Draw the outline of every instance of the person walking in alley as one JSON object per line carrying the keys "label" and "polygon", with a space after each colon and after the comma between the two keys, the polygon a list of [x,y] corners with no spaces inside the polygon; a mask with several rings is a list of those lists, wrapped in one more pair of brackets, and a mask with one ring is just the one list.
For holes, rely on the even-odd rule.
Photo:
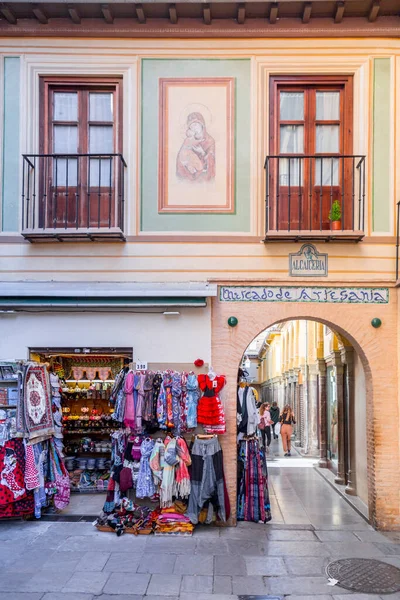
{"label": "person walking in alley", "polygon": [[280,416],[279,420],[281,424],[281,434],[284,453],[285,456],[291,456],[291,447],[292,425],[296,423],[293,411],[289,404],[286,404]]}
{"label": "person walking in alley", "polygon": [[275,432],[275,425],[279,422],[280,412],[278,405],[276,401],[274,401],[271,406],[270,409],[270,414],[272,423],[271,426],[272,431],[274,438],[274,439],[278,439],[278,435]]}
{"label": "person walking in alley", "polygon": [[[267,453],[269,447],[271,443],[271,426],[272,422],[270,414],[270,403],[263,403],[259,410],[260,417],[260,421],[258,426],[261,432],[262,437],[263,445]],[[267,443],[265,442],[267,438]]]}

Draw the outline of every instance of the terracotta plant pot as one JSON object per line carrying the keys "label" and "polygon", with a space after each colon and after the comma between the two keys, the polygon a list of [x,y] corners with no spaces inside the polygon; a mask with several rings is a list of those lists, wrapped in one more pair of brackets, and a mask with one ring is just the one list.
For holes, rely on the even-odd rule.
{"label": "terracotta plant pot", "polygon": [[339,221],[332,221],[331,224],[331,229],[335,231],[343,230],[342,229],[342,224],[341,220]]}

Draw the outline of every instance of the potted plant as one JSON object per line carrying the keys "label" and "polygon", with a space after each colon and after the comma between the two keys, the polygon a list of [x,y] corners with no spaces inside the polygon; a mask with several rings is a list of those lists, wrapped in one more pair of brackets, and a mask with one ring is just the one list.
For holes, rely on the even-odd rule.
{"label": "potted plant", "polygon": [[329,214],[328,218],[331,222],[331,229],[336,231],[342,229],[342,224],[341,220],[342,216],[341,206],[338,200],[335,200],[332,205]]}

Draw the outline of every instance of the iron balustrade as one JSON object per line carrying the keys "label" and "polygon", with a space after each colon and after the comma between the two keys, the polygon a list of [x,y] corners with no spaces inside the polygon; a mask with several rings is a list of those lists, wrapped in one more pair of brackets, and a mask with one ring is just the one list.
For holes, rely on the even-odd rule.
{"label": "iron balustrade", "polygon": [[124,230],[125,195],[124,197],[126,163],[121,153],[113,154],[23,154],[22,191],[22,233],[33,232],[37,233],[84,230]]}
{"label": "iron balustrade", "polygon": [[[264,165],[266,177],[266,240],[269,234],[285,232],[302,234],[315,233],[330,235],[354,232],[363,235],[365,222],[365,196],[366,190],[365,173],[366,157],[361,155],[345,155],[333,154],[301,155],[287,154],[267,156]],[[339,224],[330,219],[332,207],[340,210],[341,216]]]}

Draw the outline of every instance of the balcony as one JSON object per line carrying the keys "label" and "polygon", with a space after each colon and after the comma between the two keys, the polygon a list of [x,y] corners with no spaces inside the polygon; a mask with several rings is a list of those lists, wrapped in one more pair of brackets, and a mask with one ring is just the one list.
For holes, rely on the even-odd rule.
{"label": "balcony", "polygon": [[[292,155],[267,156],[265,161],[266,183],[266,227],[265,242],[294,241],[320,241],[359,242],[364,238],[365,210],[365,156],[347,155]],[[337,221],[333,220],[335,208],[341,218]]]}
{"label": "balcony", "polygon": [[23,159],[22,190],[22,235],[31,242],[78,241],[125,241],[124,228],[124,182],[126,163],[122,154],[24,154]]}

